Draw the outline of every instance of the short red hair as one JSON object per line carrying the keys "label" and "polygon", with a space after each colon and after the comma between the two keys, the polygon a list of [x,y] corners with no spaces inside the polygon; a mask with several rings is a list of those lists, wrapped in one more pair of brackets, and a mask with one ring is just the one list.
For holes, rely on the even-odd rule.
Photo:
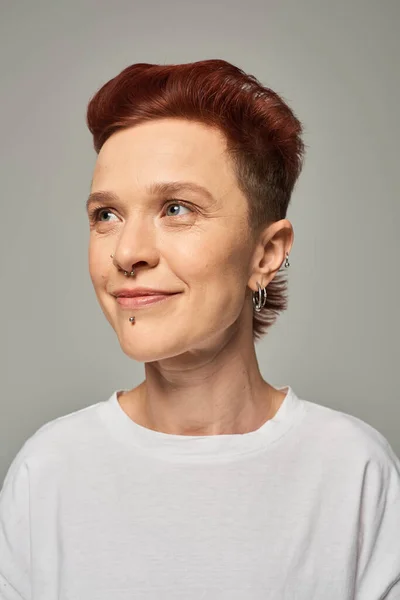
{"label": "short red hair", "polygon": [[[275,221],[285,218],[293,189],[303,165],[305,146],[301,138],[303,130],[300,122],[282,98],[272,90],[264,86],[252,75],[224,60],[211,59],[191,63],[168,65],[137,63],[127,67],[100,88],[90,100],[87,110],[87,125],[93,136],[93,142],[96,153],[114,132],[150,120],[165,118],[182,118],[197,121],[220,130],[225,136],[227,143],[227,154],[231,158],[239,187],[248,200],[249,225],[255,240],[263,228]],[[266,306],[259,312],[253,311],[253,340],[259,339],[275,321],[279,312],[287,310],[287,281],[280,273],[268,284]]]}

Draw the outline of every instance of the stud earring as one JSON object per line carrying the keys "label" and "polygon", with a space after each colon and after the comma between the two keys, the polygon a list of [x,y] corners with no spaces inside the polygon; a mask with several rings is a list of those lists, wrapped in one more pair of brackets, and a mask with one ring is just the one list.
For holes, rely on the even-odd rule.
{"label": "stud earring", "polygon": [[286,268],[290,266],[290,264],[288,258],[289,256],[287,252],[286,254],[286,258],[284,266]]}

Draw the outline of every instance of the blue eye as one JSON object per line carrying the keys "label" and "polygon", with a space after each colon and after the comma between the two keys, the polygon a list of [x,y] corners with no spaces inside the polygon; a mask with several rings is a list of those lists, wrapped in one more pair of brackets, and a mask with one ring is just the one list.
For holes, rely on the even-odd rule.
{"label": "blue eye", "polygon": [[96,208],[92,213],[91,218],[94,222],[98,222],[100,219],[100,214],[103,213],[110,213],[112,212],[108,209],[102,208]]}
{"label": "blue eye", "polygon": [[[108,221],[102,221],[100,216],[104,213],[114,214],[112,210],[108,208],[98,207],[94,208],[90,215],[90,220],[95,223],[100,222],[110,222]],[[176,202],[171,202],[166,206],[168,210],[168,208],[177,206],[181,208],[185,208],[192,212],[194,211],[185,203],[180,201],[174,201]],[[185,216],[178,214],[174,213],[166,216]]]}
{"label": "blue eye", "polygon": [[[177,207],[175,206],[186,208],[192,212],[186,204],[182,202],[172,202],[174,203],[170,203],[167,205],[167,209],[170,207]],[[173,214],[168,216],[180,216],[182,215],[178,215]]]}

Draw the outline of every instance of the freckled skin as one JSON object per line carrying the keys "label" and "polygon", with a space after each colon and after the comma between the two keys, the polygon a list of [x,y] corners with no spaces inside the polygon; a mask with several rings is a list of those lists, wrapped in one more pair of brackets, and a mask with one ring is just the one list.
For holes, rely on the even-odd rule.
{"label": "freckled skin", "polygon": [[[119,199],[102,205],[105,209],[97,222],[90,222],[89,263],[90,276],[103,313],[115,331],[123,352],[134,360],[144,363],[146,378],[140,385],[119,397],[120,404],[132,419],[152,429],[188,435],[244,432],[253,430],[275,414],[285,395],[263,380],[258,367],[252,335],[252,291],[257,291],[257,280],[264,288],[276,275],[293,243],[293,228],[287,219],[272,224],[262,232],[256,244],[251,238],[247,218],[247,200],[239,189],[226,150],[225,139],[221,133],[200,123],[176,119],[164,119],[145,123],[113,134],[104,144],[98,156],[93,175],[91,191],[112,191]],[[146,309],[121,310],[111,291],[124,287],[146,286],[181,292],[176,297]],[[155,182],[178,181],[190,181],[207,188],[215,200],[191,191],[182,191],[171,196],[149,194],[146,187]],[[133,264],[136,276],[127,278],[116,267],[130,271]],[[180,201],[189,203],[189,207],[176,205]],[[131,315],[135,316],[135,324],[128,322]]]}

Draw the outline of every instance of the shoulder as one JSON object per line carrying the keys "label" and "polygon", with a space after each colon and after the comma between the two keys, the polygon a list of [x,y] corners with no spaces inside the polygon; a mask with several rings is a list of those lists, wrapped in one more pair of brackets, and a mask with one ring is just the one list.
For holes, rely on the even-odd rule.
{"label": "shoulder", "polygon": [[65,462],[76,459],[92,446],[104,437],[99,416],[104,400],[53,419],[43,424],[29,437],[25,441],[15,456],[7,472],[3,485],[20,473],[26,471],[28,479],[40,470],[57,469]]}
{"label": "shoulder", "polygon": [[303,400],[305,406],[307,417],[304,421],[305,433],[310,441],[310,446],[319,452],[322,460],[329,462],[339,462],[342,466],[343,470],[350,469],[354,467],[378,471],[386,480],[394,478],[400,481],[400,459],[396,454],[386,437],[376,428],[360,418],[348,413],[314,402]]}

